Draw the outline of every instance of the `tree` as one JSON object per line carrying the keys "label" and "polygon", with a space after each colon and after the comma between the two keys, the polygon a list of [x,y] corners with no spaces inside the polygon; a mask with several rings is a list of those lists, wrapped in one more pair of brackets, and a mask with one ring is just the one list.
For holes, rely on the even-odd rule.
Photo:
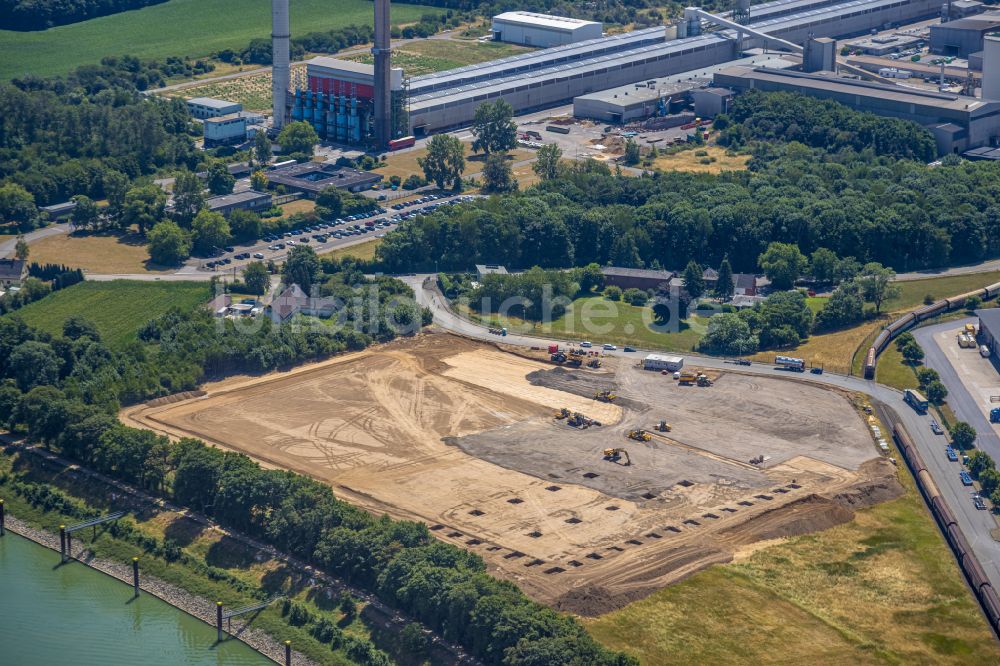
{"label": "tree", "polygon": [[63,336],[70,340],[77,340],[83,338],[88,338],[96,342],[100,340],[100,335],[95,324],[90,320],[81,315],[73,315],[66,319],[63,325]]}
{"label": "tree", "polygon": [[563,153],[557,143],[550,143],[542,146],[536,153],[536,160],[532,167],[533,171],[542,181],[556,179],[559,174],[559,163]]}
{"label": "tree", "polygon": [[853,257],[845,257],[837,262],[833,278],[837,281],[842,281],[853,280],[861,271],[861,264]]}
{"label": "tree", "polygon": [[28,259],[30,252],[29,246],[23,235],[19,235],[16,240],[14,256],[17,260],[25,261]]}
{"label": "tree", "polygon": [[699,349],[710,353],[730,355],[744,355],[756,352],[759,347],[759,338],[753,334],[748,323],[736,313],[723,313],[714,316],[710,319],[707,332],[699,344]]}
{"label": "tree", "polygon": [[962,421],[958,421],[950,427],[950,433],[953,445],[962,450],[967,450],[973,448],[977,435],[975,430],[969,423]]}
{"label": "tree", "polygon": [[253,261],[248,264],[243,272],[243,277],[246,288],[249,293],[257,295],[262,295],[266,293],[270,284],[270,275],[264,263],[259,261]]}
{"label": "tree", "polygon": [[494,152],[487,156],[483,170],[483,191],[493,193],[503,193],[518,190],[518,183],[513,177],[512,169],[505,153]]}
{"label": "tree", "polygon": [[621,297],[623,301],[631,305],[639,307],[644,306],[647,302],[649,297],[648,293],[637,288],[629,288],[624,290]]}
{"label": "tree", "polygon": [[204,209],[194,219],[192,223],[192,238],[194,249],[202,253],[208,253],[215,249],[220,249],[228,244],[232,238],[229,223],[222,214]]}
{"label": "tree", "polygon": [[22,343],[14,348],[7,363],[9,375],[13,377],[17,383],[20,390],[26,392],[37,386],[55,384],[58,380],[62,362],[51,345],[43,342],[30,340]]}
{"label": "tree", "polygon": [[948,394],[947,388],[938,380],[934,380],[927,384],[925,388],[926,396],[931,403],[939,405],[943,403]]}
{"label": "tree", "polygon": [[641,153],[639,144],[631,138],[628,138],[625,143],[622,161],[624,164],[632,166],[638,164],[641,160]]}
{"label": "tree", "polygon": [[772,242],[758,259],[758,264],[767,276],[773,288],[779,290],[791,289],[796,281],[805,269],[808,262],[797,246],[793,244],[777,242]]}
{"label": "tree", "polygon": [[[978,478],[980,474],[988,470],[995,470],[995,461],[986,453],[980,450],[976,450],[969,454],[969,459],[968,466],[972,475]],[[962,425],[969,425],[964,423]]]}
{"label": "tree", "polygon": [[254,138],[254,146],[253,150],[255,159],[259,165],[264,165],[268,164],[272,156],[272,147],[270,139],[265,131],[258,131]]}
{"label": "tree", "polygon": [[203,193],[203,184],[201,180],[195,173],[188,171],[182,171],[175,179],[173,193],[174,217],[182,226],[189,226],[194,218],[204,206],[205,200]]}
{"label": "tree", "polygon": [[153,263],[165,266],[172,266],[180,264],[190,256],[191,248],[190,234],[178,226],[175,222],[168,220],[159,223],[147,234],[148,250]]}
{"label": "tree", "polygon": [[728,300],[732,297],[735,288],[732,268],[727,255],[723,259],[718,270],[718,278],[714,292],[717,297],[724,300]]}
{"label": "tree", "polygon": [[228,218],[228,221],[232,237],[240,241],[251,241],[260,238],[263,233],[263,224],[259,215],[252,211],[238,209],[231,212]]}
{"label": "tree", "polygon": [[699,298],[705,292],[704,269],[696,262],[692,259],[687,265],[683,273],[684,288],[688,295],[693,299]]}
{"label": "tree", "polygon": [[284,154],[300,153],[313,154],[314,148],[319,142],[319,137],[311,124],[302,121],[288,123],[282,130],[277,138],[277,142],[282,148]]}
{"label": "tree", "polygon": [[623,293],[621,288],[615,285],[611,285],[604,289],[603,294],[608,300],[615,301],[621,301]]}
{"label": "tree", "polygon": [[840,284],[833,292],[823,307],[816,315],[815,326],[818,331],[826,331],[849,326],[861,321],[864,316],[864,303],[860,287],[856,281],[852,280]]}
{"label": "tree", "polygon": [[457,137],[447,134],[437,134],[432,137],[427,145],[427,155],[417,160],[422,169],[427,180],[435,182],[439,188],[444,188],[449,183],[456,188],[461,182],[461,176],[465,168],[464,145]]}
{"label": "tree", "polygon": [[876,306],[876,313],[880,312],[882,304],[887,300],[897,297],[900,293],[900,287],[892,282],[895,277],[895,271],[876,262],[868,262],[862,269],[858,277],[865,299]]}
{"label": "tree", "polygon": [[916,374],[918,381],[918,383],[921,388],[925,388],[929,384],[940,379],[939,374],[936,370],[926,367],[921,367],[916,370]]}
{"label": "tree", "polygon": [[100,218],[100,210],[96,203],[91,199],[85,195],[78,195],[72,198],[75,204],[71,218],[75,228],[83,229],[94,228],[98,226]]}
{"label": "tree", "polygon": [[924,357],[924,352],[918,343],[914,340],[900,348],[900,351],[905,361],[910,364],[914,365],[922,361]]}
{"label": "tree", "polygon": [[502,98],[493,103],[485,102],[479,105],[475,111],[471,131],[475,138],[472,144],[473,151],[483,152],[487,155],[497,152],[505,152],[517,147],[517,129],[516,124],[513,120],[513,107]]}
{"label": "tree", "polygon": [[320,261],[313,249],[309,246],[297,245],[290,252],[281,270],[282,279],[285,285],[297,284],[306,294],[311,294],[312,287],[321,273]]}
{"label": "tree", "polygon": [[221,162],[214,162],[208,169],[206,179],[206,184],[212,195],[223,195],[232,193],[236,180],[234,176],[230,174],[226,165]]}
{"label": "tree", "polygon": [[982,299],[977,296],[971,296],[966,299],[964,306],[965,309],[971,311],[978,309],[982,306]]}
{"label": "tree", "polygon": [[600,266],[596,263],[591,263],[576,270],[576,279],[579,284],[581,292],[588,294],[595,290],[599,290],[604,286],[605,278]]}
{"label": "tree", "polygon": [[834,252],[826,248],[819,248],[812,253],[810,260],[811,274],[815,281],[819,283],[828,283],[833,281],[836,277],[838,263],[840,260]]}
{"label": "tree", "polygon": [[102,178],[102,184],[105,195],[108,201],[108,210],[109,214],[116,217],[122,214],[124,208],[126,195],[130,184],[128,176],[119,171],[113,170],[106,171]]}
{"label": "tree", "polygon": [[34,228],[38,213],[34,197],[21,185],[14,183],[8,183],[0,186],[0,225],[12,224],[23,230],[29,230]]}
{"label": "tree", "polygon": [[140,233],[144,233],[148,229],[152,229],[154,225],[163,219],[166,195],[156,184],[130,188],[125,196],[122,217],[122,221],[126,228],[133,225],[137,226]]}
{"label": "tree", "polygon": [[263,192],[267,190],[269,182],[266,173],[262,170],[256,170],[252,172],[250,181],[251,183],[251,187],[254,191]]}
{"label": "tree", "polygon": [[335,186],[327,186],[317,195],[316,202],[317,209],[321,209],[318,213],[322,219],[332,219],[340,217],[343,211],[344,199],[344,192]]}

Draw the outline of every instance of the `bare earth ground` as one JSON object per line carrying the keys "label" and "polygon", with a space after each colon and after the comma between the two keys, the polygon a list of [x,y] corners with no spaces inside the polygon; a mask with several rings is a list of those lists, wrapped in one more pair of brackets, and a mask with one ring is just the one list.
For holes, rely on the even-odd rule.
{"label": "bare earth ground", "polygon": [[[494,572],[514,581],[537,600],[587,616],[615,609],[715,562],[726,562],[756,542],[813,531],[851,520],[851,508],[894,496],[899,492],[890,463],[878,458],[871,436],[847,398],[818,387],[726,371],[711,388],[679,387],[667,377],[612,360],[601,370],[567,370],[446,334],[428,334],[292,371],[258,378],[234,378],[204,387],[206,395],[134,407],[122,414],[124,421],[177,436],[193,436],[329,482],[339,496],[371,510],[427,523],[436,536],[481,554]],[[649,429],[662,417],[673,425],[673,432],[644,443],[626,439],[625,432],[634,427]],[[599,420],[604,426],[577,430],[551,417],[562,406]],[[631,467],[603,460],[601,452],[606,447],[626,447],[633,461]],[[614,388],[621,397],[614,405],[593,400],[595,390]],[[770,457],[761,468],[746,462],[757,454]]]}

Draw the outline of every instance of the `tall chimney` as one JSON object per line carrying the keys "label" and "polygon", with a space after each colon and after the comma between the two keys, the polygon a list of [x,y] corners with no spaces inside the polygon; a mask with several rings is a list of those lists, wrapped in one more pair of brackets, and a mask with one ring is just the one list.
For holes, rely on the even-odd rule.
{"label": "tall chimney", "polygon": [[372,52],[374,59],[375,80],[374,103],[375,140],[377,149],[384,149],[388,147],[388,143],[391,138],[391,101],[390,78],[391,55],[390,44],[390,0],[374,0],[374,26],[375,34]]}
{"label": "tall chimney", "polygon": [[289,0],[272,0],[272,78],[273,126],[275,130],[279,130],[285,125],[286,103],[286,96],[290,83],[290,49]]}

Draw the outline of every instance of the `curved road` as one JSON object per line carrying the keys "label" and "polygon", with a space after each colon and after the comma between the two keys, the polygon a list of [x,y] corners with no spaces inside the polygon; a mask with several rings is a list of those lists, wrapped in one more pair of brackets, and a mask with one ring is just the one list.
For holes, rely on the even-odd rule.
{"label": "curved road", "polygon": [[[698,366],[806,381],[866,394],[887,406],[907,429],[934,479],[956,517],[992,584],[1000,589],[1000,544],[992,538],[991,531],[998,525],[990,512],[976,510],[970,497],[970,489],[962,485],[959,479],[960,466],[948,461],[945,455],[945,437],[934,435],[930,428],[931,416],[918,414],[902,401],[902,393],[896,389],[857,377],[826,373],[819,375],[801,375],[767,365],[735,366],[725,360],[686,352],[685,356],[696,357]],[[548,344],[577,344],[578,340],[536,337],[511,333],[502,338],[490,334],[486,327],[463,318],[454,313],[434,283],[434,276],[425,274],[399,277],[413,288],[418,303],[432,310],[435,324],[444,329],[471,338],[520,346],[544,346]],[[634,353],[626,353],[620,350],[602,352],[611,356],[638,358],[655,351],[638,349]]]}

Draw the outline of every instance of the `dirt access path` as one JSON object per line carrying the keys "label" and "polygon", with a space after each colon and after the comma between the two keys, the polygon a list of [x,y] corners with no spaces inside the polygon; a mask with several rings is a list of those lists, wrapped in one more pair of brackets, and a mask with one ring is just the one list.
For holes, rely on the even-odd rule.
{"label": "dirt access path", "polygon": [[[537,600],[586,615],[618,607],[714,562],[729,561],[737,551],[757,541],[798,534],[851,519],[849,504],[893,495],[892,466],[876,458],[873,442],[851,406],[842,396],[819,388],[804,389],[780,380],[754,379],[764,389],[748,405],[748,412],[759,412],[765,403],[776,400],[784,419],[756,418],[746,451],[772,451],[774,461],[761,470],[745,463],[737,421],[747,418],[739,409],[704,412],[703,403],[746,391],[739,374],[719,379],[711,394],[687,392],[627,365],[554,376],[552,365],[506,353],[496,347],[444,334],[425,334],[292,371],[253,378],[233,378],[203,387],[205,394],[133,407],[122,413],[123,421],[178,437],[195,436],[224,448],[241,451],[269,465],[299,471],[331,484],[338,496],[372,511],[425,522],[437,537],[481,554],[495,573],[514,581]],[[679,425],[670,435],[645,443],[627,441],[623,433],[668,408]],[[562,406],[598,419],[605,425],[581,431],[551,417]],[[601,460],[603,447],[626,445],[635,463],[629,467]],[[593,401],[593,386],[625,390],[621,406]],[[801,428],[823,434],[811,442]]]}

